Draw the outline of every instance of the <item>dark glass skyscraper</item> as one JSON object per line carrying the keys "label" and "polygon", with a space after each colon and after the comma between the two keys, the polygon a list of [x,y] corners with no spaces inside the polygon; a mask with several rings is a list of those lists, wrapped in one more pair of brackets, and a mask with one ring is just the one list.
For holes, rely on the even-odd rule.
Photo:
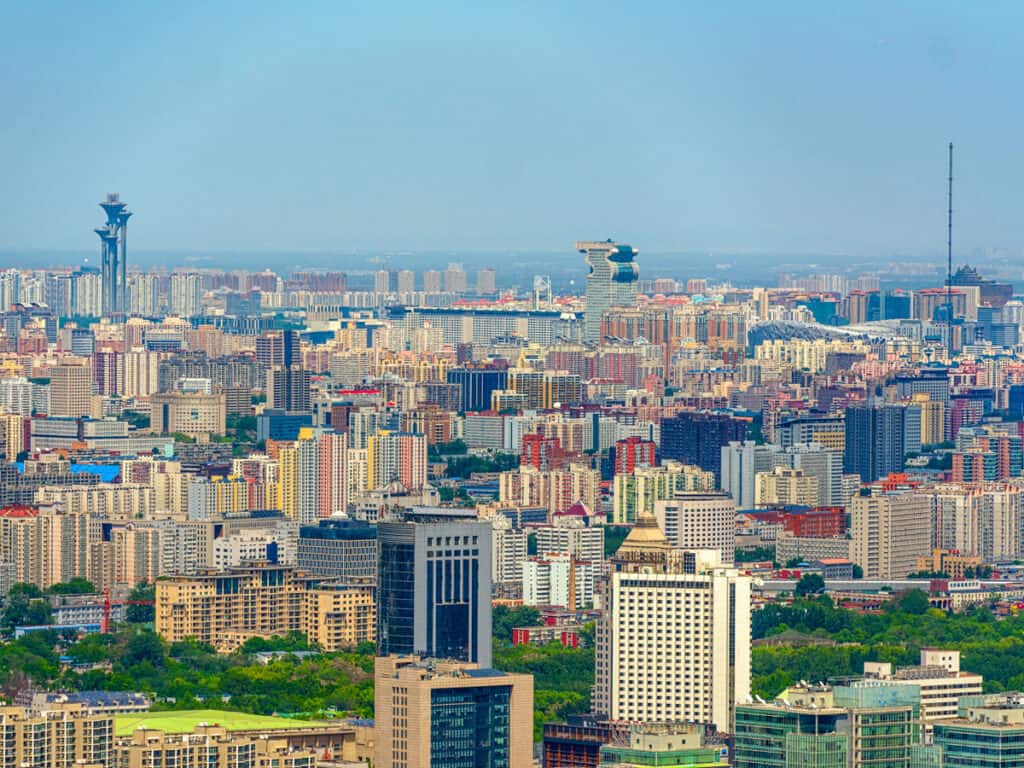
{"label": "dark glass skyscraper", "polygon": [[903,471],[906,453],[920,452],[921,416],[920,406],[911,404],[884,404],[880,405],[861,405],[848,407],[845,412],[845,445],[844,468],[847,473],[858,474],[863,482],[872,482],[891,473]]}
{"label": "dark glass skyscraper", "polygon": [[454,368],[447,371],[447,383],[459,384],[461,388],[460,410],[464,412],[481,411],[489,410],[491,406],[491,395],[493,391],[506,388],[508,380],[507,371],[502,369],[479,368]]}
{"label": "dark glass skyscraper", "polygon": [[672,459],[699,466],[703,469],[715,473],[717,484],[721,482],[721,449],[733,441],[747,440],[749,421],[725,414],[694,412],[685,412],[662,421],[660,455],[662,459]]}
{"label": "dark glass skyscraper", "polygon": [[377,630],[378,655],[409,654],[474,662],[483,667],[491,666],[491,525],[462,510],[418,508],[406,513],[402,521],[378,523],[378,544],[379,548]]}

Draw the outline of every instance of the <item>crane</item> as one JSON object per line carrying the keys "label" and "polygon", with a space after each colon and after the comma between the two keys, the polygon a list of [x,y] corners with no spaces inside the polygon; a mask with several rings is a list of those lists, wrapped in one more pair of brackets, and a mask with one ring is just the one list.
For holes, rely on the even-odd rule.
{"label": "crane", "polygon": [[112,601],[110,595],[110,591],[108,587],[104,592],[103,613],[100,631],[101,634],[109,634],[110,625],[111,609],[113,605],[146,605],[151,606],[155,605],[155,600],[120,600]]}

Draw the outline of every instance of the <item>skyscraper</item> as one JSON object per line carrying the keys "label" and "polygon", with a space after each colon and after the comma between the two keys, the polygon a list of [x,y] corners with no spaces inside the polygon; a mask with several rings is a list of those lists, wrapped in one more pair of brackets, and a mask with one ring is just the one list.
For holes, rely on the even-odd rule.
{"label": "skyscraper", "polygon": [[106,200],[99,204],[106,214],[107,220],[106,224],[94,230],[101,239],[101,263],[103,290],[102,310],[104,314],[123,312],[127,308],[126,291],[126,250],[127,222],[132,215],[116,193],[108,193]]}
{"label": "skyscraper", "polygon": [[656,519],[645,511],[611,561],[612,572],[602,586],[604,612],[598,624],[596,635],[594,709],[614,720],[647,721],[688,721],[715,725],[721,731],[731,731],[736,706],[750,697],[750,578],[721,563],[717,552],[710,550],[687,551],[675,549],[659,528]]}
{"label": "skyscraper", "polygon": [[860,475],[862,482],[872,482],[893,472],[902,471],[906,454],[921,451],[921,407],[918,403],[906,404],[894,404],[849,406],[845,412],[845,472]]}
{"label": "skyscraper", "polygon": [[417,508],[404,514],[403,520],[378,523],[378,580],[377,655],[412,654],[474,662],[483,667],[490,667],[492,655],[491,572],[492,536],[489,522],[477,520],[473,511],[433,508]]}
{"label": "skyscraper", "polygon": [[721,482],[722,448],[734,441],[743,441],[747,439],[749,421],[726,414],[695,412],[683,412],[662,421],[660,455],[664,459],[674,459],[685,464],[695,464],[715,474],[716,482]]}
{"label": "skyscraper", "polygon": [[593,343],[599,343],[601,320],[604,312],[613,307],[631,307],[635,305],[639,272],[635,259],[638,250],[628,245],[615,243],[610,240],[604,241],[577,241],[575,247],[584,256],[590,268],[586,284],[586,295],[587,301],[584,320],[584,340]]}

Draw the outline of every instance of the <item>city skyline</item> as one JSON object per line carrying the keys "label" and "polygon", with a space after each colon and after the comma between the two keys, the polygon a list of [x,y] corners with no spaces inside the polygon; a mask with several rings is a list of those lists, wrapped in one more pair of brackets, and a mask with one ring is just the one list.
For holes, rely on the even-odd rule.
{"label": "city skyline", "polygon": [[[957,205],[953,253],[1024,246],[1010,202],[1021,159],[1002,150],[1019,131],[1023,109],[1003,96],[1020,61],[1011,33],[1021,9],[991,4],[968,13],[952,3],[833,13],[799,2],[772,16],[700,6],[652,6],[633,13],[602,7],[550,9],[519,15],[508,10],[443,6],[403,13],[312,5],[301,17],[274,6],[259,9],[183,7],[178,15],[150,8],[102,22],[83,8],[62,4],[59,18],[38,6],[6,9],[5,69],[21,73],[1,86],[9,103],[30,103],[0,129],[8,154],[0,252],[89,251],[90,202],[98,190],[118,189],[148,216],[133,225],[134,254],[346,253],[371,251],[559,252],[580,235],[631,241],[645,253],[791,254],[812,257],[938,255],[944,246],[944,147],[957,142]],[[118,153],[108,153],[109,123],[96,105],[106,93],[97,52],[83,46],[91,32],[117,37],[134,65],[117,79],[134,97],[118,106]]]}

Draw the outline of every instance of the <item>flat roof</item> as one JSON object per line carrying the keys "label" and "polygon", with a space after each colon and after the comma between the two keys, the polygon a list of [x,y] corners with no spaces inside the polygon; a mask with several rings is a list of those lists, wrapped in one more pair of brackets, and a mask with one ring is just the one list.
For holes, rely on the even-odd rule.
{"label": "flat roof", "polygon": [[115,716],[115,736],[128,736],[140,728],[154,729],[173,734],[190,733],[200,724],[217,725],[230,731],[269,730],[322,726],[324,722],[299,720],[273,716],[258,715],[240,712],[209,709],[196,710],[164,711],[135,713]]}

